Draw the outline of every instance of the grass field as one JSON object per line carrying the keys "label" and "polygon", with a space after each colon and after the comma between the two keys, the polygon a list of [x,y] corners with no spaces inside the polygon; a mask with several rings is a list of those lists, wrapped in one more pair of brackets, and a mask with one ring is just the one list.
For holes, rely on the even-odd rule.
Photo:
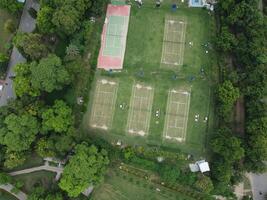
{"label": "grass field", "polygon": [[15,179],[18,180],[22,181],[24,184],[23,188],[21,189],[23,192],[30,193],[33,191],[35,186],[40,186],[44,188],[45,189],[49,189],[52,184],[54,181],[56,174],[52,172],[42,171],[38,172],[34,172],[29,174],[26,174],[15,176]]}
{"label": "grass field", "polygon": [[[91,129],[88,125],[88,119],[91,114],[87,114],[84,121],[85,128],[90,130],[90,133],[103,137],[110,141],[114,141],[119,139],[132,144],[147,145],[160,145],[172,148],[179,148],[186,152],[197,155],[203,155],[205,152],[205,144],[207,135],[211,132],[213,125],[213,105],[212,96],[213,86],[217,79],[217,74],[216,57],[210,44],[214,31],[214,17],[209,15],[208,11],[201,9],[188,8],[184,6],[180,6],[175,13],[170,10],[171,1],[166,0],[160,9],[154,9],[154,1],[147,0],[140,9],[133,5],[131,11],[124,64],[124,69],[119,73],[113,73],[101,71],[97,71],[95,81],[93,88],[99,78],[107,77],[119,83],[114,115],[112,122],[112,128],[108,131],[102,131],[98,129]],[[190,88],[190,104],[187,122],[185,138],[184,142],[163,139],[164,126],[165,122],[169,91],[178,88]],[[161,60],[166,16],[170,15],[178,19],[186,19],[185,37],[183,63],[178,71],[169,69],[161,68]],[[127,126],[131,109],[131,104],[132,88],[137,83],[141,85],[150,86],[154,92],[148,133],[143,136],[128,133]],[[94,93],[93,91],[89,105],[88,113],[92,112],[92,105]],[[203,120],[207,117],[207,121]],[[196,122],[196,115],[198,118]]]}
{"label": "grass field", "polygon": [[[110,170],[106,178],[104,183],[98,186],[94,191],[90,199],[93,200],[191,200],[191,198],[186,197],[181,194],[171,191],[158,185],[153,184],[148,182],[144,182],[144,180],[129,174],[119,171],[119,172],[113,169],[112,171]],[[158,188],[160,191],[155,190]]]}
{"label": "grass field", "polygon": [[17,198],[16,198],[10,194],[2,190],[0,190],[0,200],[17,200]]}
{"label": "grass field", "polygon": [[0,9],[0,51],[1,53],[5,52],[5,45],[11,38],[11,37],[10,33],[5,32],[4,29],[4,25],[7,20],[10,19],[15,20],[13,21],[17,22],[16,18],[12,16],[6,11],[2,9]]}

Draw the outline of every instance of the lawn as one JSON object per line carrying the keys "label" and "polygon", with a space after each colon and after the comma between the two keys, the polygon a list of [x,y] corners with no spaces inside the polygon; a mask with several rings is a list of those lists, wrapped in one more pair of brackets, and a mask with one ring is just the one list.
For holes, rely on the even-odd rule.
{"label": "lawn", "polygon": [[[207,10],[195,8],[188,8],[182,4],[175,13],[170,10],[171,1],[165,1],[160,9],[154,8],[154,1],[146,0],[142,8],[133,5],[131,9],[126,51],[124,62],[124,69],[119,73],[112,73],[101,71],[96,71],[95,81],[101,78],[107,78],[116,80],[119,84],[112,127],[107,131],[102,131],[99,129],[90,129],[88,125],[92,102],[94,95],[94,88],[91,93],[88,112],[84,121],[85,127],[90,130],[90,133],[101,136],[111,141],[119,139],[131,144],[154,145],[159,145],[174,148],[179,148],[189,153],[200,156],[205,153],[205,145],[207,136],[212,130],[214,121],[213,116],[213,103],[212,99],[213,88],[217,79],[217,75],[216,56],[212,48],[211,42],[215,28],[213,16],[209,14]],[[179,89],[185,87],[190,94],[191,98],[185,142],[180,142],[163,139],[163,133],[165,121],[165,115],[168,99],[168,92],[172,89]],[[186,19],[187,22],[185,38],[185,47],[183,63],[179,70],[164,69],[160,67],[163,42],[165,15],[172,15],[179,19]],[[135,83],[151,86],[154,90],[152,109],[150,120],[149,134],[142,136],[134,136],[126,132],[131,100],[132,87]],[[197,123],[194,119],[197,114],[199,117]],[[160,111],[160,115],[156,116],[156,111]],[[120,105],[125,105],[123,110]],[[193,44],[189,46],[189,42]],[[207,117],[207,121],[203,120]]]}
{"label": "lawn", "polygon": [[[160,186],[161,185],[156,185],[144,180],[134,176],[121,171],[119,171],[112,169],[105,178],[105,182],[95,188],[90,199],[93,200],[151,200],[191,200],[191,198],[181,195],[183,194],[176,193]],[[157,188],[161,190],[157,192]]]}
{"label": "lawn", "polygon": [[12,35],[11,34],[6,32],[4,29],[4,25],[7,20],[10,19],[15,20],[13,21],[17,22],[17,19],[13,16],[9,14],[6,10],[0,9],[0,53],[2,53],[6,52],[5,46],[7,42],[11,39]]}
{"label": "lawn", "polygon": [[54,181],[56,174],[52,172],[42,171],[38,172],[34,172],[29,174],[26,174],[15,176],[15,179],[18,180],[22,181],[24,184],[23,188],[21,190],[27,193],[31,193],[33,190],[35,186],[40,186],[44,188],[45,189],[49,189],[52,184]]}
{"label": "lawn", "polygon": [[0,200],[17,200],[17,198],[16,198],[10,194],[2,190],[0,190]]}

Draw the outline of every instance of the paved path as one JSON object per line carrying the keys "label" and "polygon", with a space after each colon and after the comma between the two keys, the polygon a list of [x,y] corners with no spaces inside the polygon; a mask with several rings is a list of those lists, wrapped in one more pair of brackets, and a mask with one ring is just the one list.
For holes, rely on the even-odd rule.
{"label": "paved path", "polygon": [[57,173],[56,178],[56,180],[59,180],[61,175],[63,172],[64,168],[60,167],[49,166],[48,162],[46,162],[45,165],[37,167],[30,168],[22,170],[9,173],[12,176],[16,176],[18,175],[31,173],[39,171],[48,171]]}
{"label": "paved path", "polygon": [[[253,195],[253,200],[265,200],[264,195],[267,194],[267,173],[261,174],[255,174],[251,173],[250,172],[249,177],[251,184]],[[261,192],[262,194],[259,193]]]}
{"label": "paved path", "polygon": [[[10,61],[9,61],[7,74],[5,82],[7,85],[4,86],[2,94],[0,98],[0,106],[2,106],[6,104],[8,100],[9,99],[14,98],[16,97],[13,88],[13,82],[9,77],[15,76],[14,75],[14,67],[17,63],[21,63],[26,62],[26,60],[19,52],[16,47],[14,47],[11,54]],[[28,10],[31,7],[36,8],[34,9],[39,10],[39,3],[35,0],[27,0],[25,4],[23,12],[21,18],[18,30],[20,32],[32,32],[35,28],[35,19],[34,19],[29,15]]]}
{"label": "paved path", "polygon": [[21,191],[20,190],[17,194],[12,192],[11,192],[14,187],[14,186],[10,184],[5,184],[7,185],[0,185],[0,189],[4,190],[16,197],[17,199],[21,200],[25,200],[27,199],[27,195]]}

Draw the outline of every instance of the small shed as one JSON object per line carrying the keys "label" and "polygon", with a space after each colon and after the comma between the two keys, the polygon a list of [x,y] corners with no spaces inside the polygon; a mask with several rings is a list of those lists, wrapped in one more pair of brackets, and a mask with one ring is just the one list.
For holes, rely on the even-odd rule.
{"label": "small shed", "polygon": [[197,163],[189,164],[189,169],[190,167],[191,172],[196,172],[201,171],[199,172],[204,173],[210,171],[209,163],[204,160],[200,160],[200,161],[195,162]]}

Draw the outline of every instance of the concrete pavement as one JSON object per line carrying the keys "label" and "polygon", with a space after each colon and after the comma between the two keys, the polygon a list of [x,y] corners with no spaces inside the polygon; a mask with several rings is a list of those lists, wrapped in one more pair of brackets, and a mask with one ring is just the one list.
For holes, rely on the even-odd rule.
{"label": "concrete pavement", "polygon": [[264,195],[266,195],[267,193],[267,173],[261,174],[255,174],[251,173],[247,176],[249,176],[250,181],[253,194],[253,200],[265,200]]}
{"label": "concrete pavement", "polygon": [[[0,106],[6,105],[8,100],[14,98],[16,98],[13,86],[13,81],[9,78],[13,76],[14,76],[14,67],[16,64],[26,62],[26,60],[19,52],[16,47],[14,47],[11,54],[10,61],[9,61],[7,74],[4,87],[0,99]],[[37,10],[39,10],[39,3],[35,0],[27,0],[24,6],[24,9],[21,18],[18,30],[20,32],[32,32],[35,28],[36,24],[35,23],[35,19],[34,19],[30,16],[28,12],[29,8],[33,7]]]}

